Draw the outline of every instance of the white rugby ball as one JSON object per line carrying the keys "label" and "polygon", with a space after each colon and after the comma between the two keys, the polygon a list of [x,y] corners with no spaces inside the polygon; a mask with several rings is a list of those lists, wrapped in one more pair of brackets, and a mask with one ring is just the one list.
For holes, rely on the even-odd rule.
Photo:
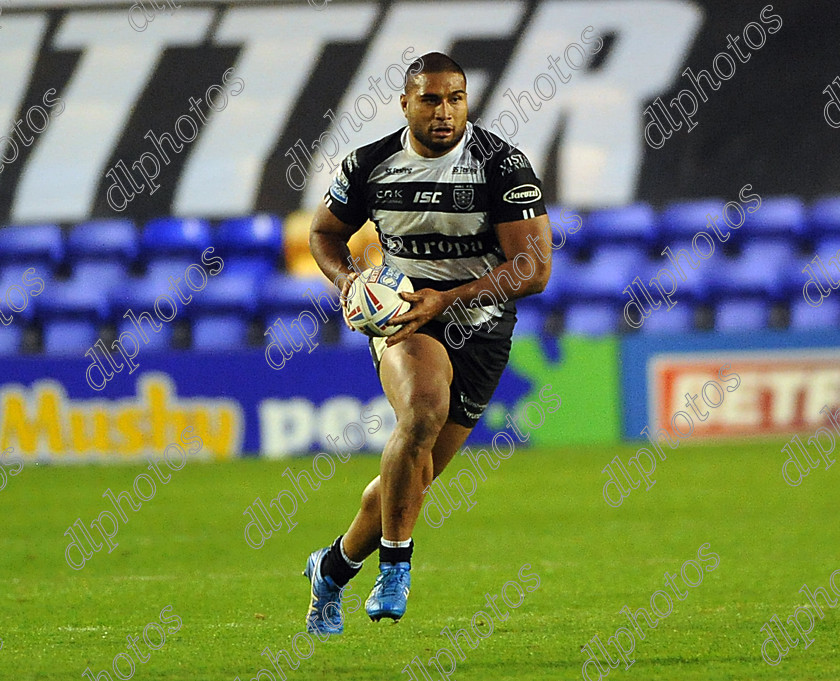
{"label": "white rugby ball", "polygon": [[376,337],[383,337],[394,335],[402,326],[385,326],[392,318],[408,311],[412,305],[398,295],[402,292],[414,292],[413,285],[408,277],[394,268],[382,265],[367,269],[354,280],[346,300],[347,319],[353,328],[369,336]]}

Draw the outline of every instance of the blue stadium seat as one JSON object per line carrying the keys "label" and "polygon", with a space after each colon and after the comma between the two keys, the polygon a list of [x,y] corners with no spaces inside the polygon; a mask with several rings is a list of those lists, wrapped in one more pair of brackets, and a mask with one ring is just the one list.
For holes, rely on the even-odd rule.
{"label": "blue stadium seat", "polygon": [[694,309],[691,303],[681,301],[669,311],[663,306],[656,310],[646,319],[640,329],[641,333],[660,334],[671,333],[676,334],[688,332],[694,329]]}
{"label": "blue stadium seat", "polygon": [[198,316],[194,319],[192,325],[192,347],[196,350],[217,350],[242,349],[247,347],[248,320],[237,314],[215,314]]}
{"label": "blue stadium seat", "polygon": [[44,323],[43,330],[43,345],[44,353],[48,355],[76,355],[83,356],[86,351],[96,343],[99,337],[95,323],[79,319],[68,319],[66,320],[56,320]]}
{"label": "blue stadium seat", "polygon": [[80,224],[72,228],[67,239],[67,256],[70,261],[78,263],[98,260],[119,263],[127,266],[136,259],[138,251],[138,237],[133,221],[126,219],[105,219],[92,221]]}
{"label": "blue stadium seat", "polygon": [[[313,306],[312,302],[306,294],[308,290],[316,298],[329,290],[331,296],[338,297],[338,291],[324,277],[300,277],[283,274],[275,274],[260,285],[259,298],[259,308],[264,313],[272,314],[279,313],[291,313],[295,316],[304,309],[311,310]],[[341,314],[330,309],[327,301],[323,299],[321,307],[328,316]]]}
{"label": "blue stadium seat", "polygon": [[808,234],[814,239],[818,239],[824,237],[836,237],[840,236],[840,196],[824,197],[812,204],[808,212]]}
{"label": "blue stadium seat", "polygon": [[794,330],[805,330],[836,329],[840,328],[840,298],[836,294],[823,299],[819,307],[814,307],[808,304],[801,295],[792,301],[790,312],[790,328]]}
{"label": "blue stadium seat", "polygon": [[716,308],[714,329],[719,332],[738,331],[750,331],[766,329],[769,325],[770,305],[766,300],[754,298],[733,298],[719,302]]}
{"label": "blue stadium seat", "polygon": [[[292,335],[295,343],[301,343],[300,332],[291,330],[291,325],[302,312],[306,311],[312,313],[318,321],[319,327],[317,334],[313,339],[313,343],[321,342],[325,323],[305,292],[309,291],[316,298],[328,291],[336,298],[338,294],[324,278],[311,278],[295,277],[283,274],[274,274],[260,287],[259,308],[264,331],[280,319]],[[333,311],[326,299],[322,297],[320,306],[332,323],[343,324],[340,311]],[[309,329],[310,320],[305,316],[302,322]],[[288,350],[288,341],[280,335],[284,346]],[[266,335],[265,340],[266,345],[271,342],[271,335]],[[360,334],[349,332],[355,336]]]}
{"label": "blue stadium seat", "polygon": [[[44,291],[49,286],[51,279],[42,271],[37,271],[29,274],[24,281],[22,274],[16,266],[9,268],[4,268],[0,276],[0,309],[7,315],[12,314],[15,319],[30,320],[35,315],[35,301],[43,291],[36,296],[31,295],[37,288],[36,284],[31,283],[35,278],[40,277],[44,280]],[[12,308],[24,308],[18,312]]]}
{"label": "blue stadium seat", "polygon": [[43,277],[51,275],[55,268],[62,260],[64,256],[64,245],[60,228],[56,225],[36,225],[32,226],[14,226],[0,229],[0,262],[3,266],[4,271],[10,271],[14,266],[21,272],[29,267],[35,267],[39,275]]}
{"label": "blue stadium seat", "polygon": [[[127,331],[133,333],[142,347],[154,350],[164,350],[170,348],[172,344],[173,329],[172,322],[185,317],[185,306],[177,299],[177,295],[169,291],[167,286],[159,281],[146,278],[128,281],[125,285],[113,289],[109,296],[112,315],[117,324],[117,333],[121,334]],[[171,296],[178,308],[171,322],[162,322],[154,309],[155,301],[163,295]],[[156,332],[146,317],[140,322],[141,333],[131,319],[131,315],[125,316],[129,309],[138,320],[143,312],[149,312],[153,322],[160,327]],[[161,299],[160,310],[164,317],[170,317],[174,311],[165,299]]]}
{"label": "blue stadium seat", "polygon": [[835,258],[840,262],[840,235],[835,235],[835,236],[823,238],[817,241],[815,252],[816,256],[818,254],[823,262],[827,266],[828,259]]}
{"label": "blue stadium seat", "polygon": [[658,239],[663,246],[674,240],[691,240],[698,231],[703,230],[713,235],[713,229],[707,226],[709,215],[722,217],[721,213],[726,201],[722,199],[712,198],[677,202],[672,203],[660,214],[658,222]]}
{"label": "blue stadium seat", "polygon": [[[752,213],[745,209],[746,215],[745,225],[739,230],[740,238],[746,242],[771,239],[784,240],[795,242],[806,235],[806,212],[802,201],[798,197],[790,196],[763,197],[760,207]],[[747,206],[754,209],[751,201]]]}
{"label": "blue stadium seat", "polygon": [[104,219],[92,221],[75,226],[68,235],[67,244],[67,259],[74,263],[71,280],[79,284],[99,287],[108,292],[115,287],[127,282],[129,275],[129,268],[136,258],[138,251],[138,237],[133,221],[126,219]]}
{"label": "blue stadium seat", "polygon": [[18,353],[20,349],[23,336],[23,325],[16,320],[11,325],[7,326],[0,325],[0,355],[14,355]]}
{"label": "blue stadium seat", "polygon": [[[583,227],[577,225],[577,216],[580,214],[566,207],[553,205],[546,207],[548,218],[552,226],[551,231],[553,248],[559,249],[555,253],[562,252],[574,255],[580,252],[587,245],[587,237]],[[569,230],[575,229],[574,234]]]}
{"label": "blue stadium seat", "polygon": [[[169,285],[168,280],[170,276],[176,281],[179,279],[183,280],[185,274],[188,268],[194,265],[202,267],[199,259],[193,259],[186,257],[162,257],[155,259],[149,263],[146,269],[146,278],[152,281],[158,282],[158,285],[167,288]],[[197,280],[198,275],[194,275]]]}
{"label": "blue stadium seat", "polygon": [[795,250],[788,242],[752,242],[746,244],[740,257],[721,260],[713,271],[711,282],[712,295],[717,299],[739,295],[749,295],[764,296],[776,301],[785,299],[788,288],[788,276],[790,265],[795,259]]}
{"label": "blue stadium seat", "polygon": [[78,285],[72,282],[54,282],[36,299],[36,310],[38,317],[42,320],[44,352],[48,354],[70,354],[83,353],[96,342],[99,336],[97,329],[99,324],[108,317],[108,302],[103,290],[89,286]]}
{"label": "blue stadium seat", "polygon": [[607,261],[613,258],[618,262],[623,262],[628,259],[640,262],[646,261],[649,256],[649,249],[638,243],[627,243],[621,244],[612,243],[608,244],[593,245],[591,253],[590,261]]}
{"label": "blue stadium seat", "polygon": [[277,271],[274,264],[259,256],[229,256],[224,258],[224,273],[249,277],[256,283],[264,280]]}
{"label": "blue stadium seat", "polygon": [[566,298],[571,279],[571,271],[574,269],[570,252],[563,250],[552,253],[552,270],[550,278],[543,292],[534,297],[534,303],[548,310],[557,309]]}
{"label": "blue stadium seat", "polygon": [[[812,262],[815,254],[812,253],[808,255],[796,257],[789,265],[787,273],[786,292],[788,299],[792,301],[803,297],[803,288],[808,281],[811,275],[807,271],[803,271],[808,266],[815,274],[819,289],[813,284],[808,285],[809,295],[813,298],[819,297],[823,288],[830,288],[824,274],[820,268]],[[823,260],[823,264],[828,268],[830,264]]]}
{"label": "blue stadium seat", "polygon": [[[671,253],[678,263],[678,268],[667,255],[661,255],[653,259],[647,274],[648,289],[655,290],[649,283],[652,278],[659,277],[659,271],[664,268],[670,271],[677,279],[677,292],[670,297],[675,299],[698,302],[707,302],[711,295],[711,287],[717,271],[727,260],[722,254],[719,244],[715,244],[715,250],[710,257],[704,259],[697,256],[692,241],[676,240],[667,245]],[[703,240],[696,240],[698,250],[705,254],[707,243]],[[666,274],[659,278],[663,287],[670,286],[670,282]],[[690,259],[680,254],[684,250]],[[693,269],[689,260],[696,265]]]}
{"label": "blue stadium seat", "polygon": [[36,311],[39,318],[44,319],[84,319],[98,323],[107,319],[109,310],[107,297],[101,290],[88,286],[77,285],[70,281],[65,282],[55,282],[35,299]]}
{"label": "blue stadium seat", "polygon": [[187,259],[191,262],[198,263],[202,252],[211,245],[210,229],[207,221],[199,219],[189,219],[170,217],[165,217],[149,221],[144,227],[141,238],[141,249],[143,258],[148,262],[175,257]]}
{"label": "blue stadium seat", "polygon": [[748,258],[758,260],[763,260],[771,264],[787,264],[793,261],[797,257],[798,251],[795,246],[785,241],[753,241],[745,244],[741,252],[741,258]]}
{"label": "blue stadium seat", "polygon": [[596,246],[609,243],[632,243],[646,249],[653,243],[656,237],[656,215],[652,208],[646,203],[637,203],[625,206],[596,210],[589,213],[585,218],[582,230],[588,243]]}
{"label": "blue stadium seat", "polygon": [[192,293],[193,299],[189,305],[188,311],[192,321],[193,349],[222,349],[243,348],[247,346],[247,334],[250,317],[254,314],[257,308],[256,283],[251,277],[225,273],[213,278],[203,291]]}
{"label": "blue stadium seat", "polygon": [[[307,353],[309,349],[307,344],[304,340],[299,327],[292,328],[292,324],[296,323],[301,310],[294,314],[285,313],[277,314],[266,314],[262,319],[264,333],[268,331],[269,327],[273,327],[273,333],[279,337],[286,352],[291,349],[289,339],[283,334],[282,327],[286,329],[294,343],[301,346],[297,351]],[[318,330],[311,339],[311,345],[323,342],[324,322],[317,314],[313,312],[318,322]],[[307,316],[301,319],[301,324],[307,333],[312,333],[311,321]],[[264,346],[272,342],[272,334],[265,334],[264,339]],[[348,332],[354,335],[359,335],[366,339],[368,338],[359,332]],[[308,312],[312,312],[311,308],[307,308]],[[328,323],[334,323],[333,319]]]}
{"label": "blue stadium seat", "polygon": [[71,280],[81,285],[87,285],[101,288],[107,292],[120,285],[126,284],[129,280],[128,266],[118,261],[110,262],[103,262],[92,260],[76,263]]}
{"label": "blue stadium seat", "polygon": [[[840,237],[827,237],[819,240],[813,253],[797,259],[794,266],[790,271],[790,292],[793,297],[797,297],[796,289],[800,290],[808,279],[810,275],[802,270],[808,265],[815,274],[821,287],[830,288],[829,278],[836,283],[840,282]],[[817,255],[820,260],[815,260]]]}
{"label": "blue stadium seat", "polygon": [[566,307],[564,317],[564,328],[566,334],[602,335],[617,332],[622,310],[616,305],[602,302],[600,303],[573,303]]}
{"label": "blue stadium seat", "polygon": [[29,261],[27,262],[10,262],[0,265],[0,277],[6,284],[4,291],[12,284],[20,284],[26,286],[23,282],[23,277],[28,269],[34,269],[34,271],[26,275],[28,282],[36,278],[40,278],[45,282],[45,286],[49,286],[53,278],[53,267],[47,263],[40,261]]}
{"label": "blue stadium seat", "polygon": [[185,295],[190,294],[193,298],[188,307],[189,313],[197,315],[219,313],[235,313],[248,317],[255,313],[257,306],[257,286],[252,278],[241,275],[224,273],[214,277],[210,277],[204,289],[200,291],[191,291],[186,286],[182,289]]}
{"label": "blue stadium seat", "polygon": [[634,247],[626,248],[616,245],[606,247],[600,247],[588,263],[573,263],[567,266],[567,271],[563,273],[561,283],[568,300],[576,302],[600,300],[609,300],[617,302],[626,298],[622,292],[636,276],[641,276],[647,267],[647,261]]}
{"label": "blue stadium seat", "polygon": [[246,273],[256,277],[267,276],[282,262],[283,242],[282,221],[276,216],[268,214],[257,215],[224,220],[219,226],[214,241],[219,253],[224,259],[226,271],[238,273]]}
{"label": "blue stadium seat", "polygon": [[[141,328],[145,333],[145,339],[131,319],[122,319],[117,322],[117,337],[126,332],[131,333],[137,340],[141,347],[141,353],[147,350],[152,351],[166,351],[173,347],[173,327],[171,323],[161,323],[152,310],[151,315],[154,321],[161,325],[160,331],[155,332],[145,319],[140,322]],[[131,308],[139,318],[142,310]]]}

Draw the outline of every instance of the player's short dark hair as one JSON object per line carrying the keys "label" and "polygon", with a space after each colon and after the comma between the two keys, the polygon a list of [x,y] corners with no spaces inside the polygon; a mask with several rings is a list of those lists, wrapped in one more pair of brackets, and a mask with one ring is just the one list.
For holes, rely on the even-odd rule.
{"label": "player's short dark hair", "polygon": [[466,76],[461,66],[447,55],[439,52],[430,52],[420,57],[410,64],[406,73],[404,90],[405,94],[415,87],[415,77],[421,74],[430,73],[452,73],[461,74],[466,84]]}

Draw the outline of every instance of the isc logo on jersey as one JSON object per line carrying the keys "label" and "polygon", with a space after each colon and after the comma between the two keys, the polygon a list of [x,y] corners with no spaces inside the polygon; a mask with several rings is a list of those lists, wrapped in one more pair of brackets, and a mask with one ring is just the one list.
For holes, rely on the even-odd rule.
{"label": "isc logo on jersey", "polygon": [[419,191],[415,193],[414,199],[414,203],[427,203],[440,204],[440,197],[443,192],[439,191],[434,192],[426,191],[421,192]]}
{"label": "isc logo on jersey", "polygon": [[521,204],[531,203],[541,198],[541,192],[539,188],[532,184],[523,184],[507,191],[503,196],[503,200],[508,203]]}

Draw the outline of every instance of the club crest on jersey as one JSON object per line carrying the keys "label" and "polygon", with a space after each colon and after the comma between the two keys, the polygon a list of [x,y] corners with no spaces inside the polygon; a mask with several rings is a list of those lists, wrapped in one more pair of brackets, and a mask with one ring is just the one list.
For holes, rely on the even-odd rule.
{"label": "club crest on jersey", "polygon": [[330,187],[330,195],[336,200],[344,204],[347,204],[348,200],[347,190],[349,189],[349,182],[342,172],[335,176]]}
{"label": "club crest on jersey", "polygon": [[460,186],[455,186],[453,190],[453,203],[455,207],[460,210],[468,210],[473,207],[474,195],[474,188],[470,186],[466,187]]}

